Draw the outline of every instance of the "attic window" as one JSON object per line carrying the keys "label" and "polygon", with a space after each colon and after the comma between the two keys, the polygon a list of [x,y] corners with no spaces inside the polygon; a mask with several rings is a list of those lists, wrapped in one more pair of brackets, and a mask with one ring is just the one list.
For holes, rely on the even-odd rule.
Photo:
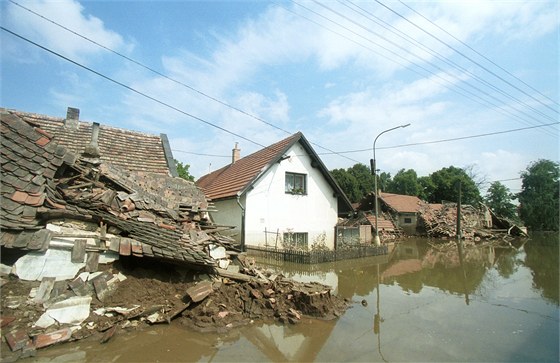
{"label": "attic window", "polygon": [[307,194],[306,175],[302,174],[286,172],[285,177],[285,193],[290,194],[305,195]]}

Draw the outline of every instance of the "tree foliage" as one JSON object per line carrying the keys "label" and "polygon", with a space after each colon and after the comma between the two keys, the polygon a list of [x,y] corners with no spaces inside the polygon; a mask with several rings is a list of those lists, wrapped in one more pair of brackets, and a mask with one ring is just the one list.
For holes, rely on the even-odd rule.
{"label": "tree foliage", "polygon": [[467,174],[463,169],[452,166],[445,168],[443,168],[431,174],[430,178],[434,185],[434,189],[428,197],[428,201],[432,203],[440,203],[443,201],[458,201],[459,197],[459,181],[461,186],[462,203],[474,205],[481,201],[480,193],[474,181]]}
{"label": "tree foliage", "polygon": [[525,225],[533,230],[543,231],[546,230],[559,231],[559,164],[553,161],[541,159],[529,165],[527,169],[521,173],[522,183],[522,190],[517,196],[520,203],[520,207],[519,214]]}
{"label": "tree foliage", "polygon": [[392,193],[408,195],[414,196],[418,196],[421,191],[421,186],[418,180],[417,173],[413,169],[409,169],[405,171],[405,169],[401,169],[401,170],[397,172],[393,178],[388,191]]}
{"label": "tree foliage", "polygon": [[351,202],[358,202],[366,195],[374,190],[374,179],[369,168],[363,164],[357,164],[347,169],[335,169],[330,172]]}
{"label": "tree foliage", "polygon": [[335,169],[330,172],[351,202],[356,202],[360,200],[363,196],[360,191],[357,179],[351,174],[344,169]]}
{"label": "tree foliage", "polygon": [[491,184],[485,196],[484,200],[489,208],[495,213],[499,216],[507,218],[514,220],[518,218],[517,217],[516,206],[512,202],[513,196],[508,188],[498,181]]}
{"label": "tree foliage", "polygon": [[[458,200],[458,181],[461,181],[462,195],[462,202],[466,204],[475,204],[481,200],[480,192],[472,178],[462,169],[451,166],[435,172],[428,176],[418,177],[416,171],[401,169],[392,179],[390,173],[384,172],[378,174],[378,188],[382,191],[393,193],[417,196],[422,199],[434,203],[440,203],[445,200],[454,202]],[[363,164],[356,164],[349,169],[336,169],[330,172],[352,202],[357,202],[374,190],[374,178],[369,167]]]}
{"label": "tree foliage", "polygon": [[174,159],[174,161],[176,165],[178,176],[186,180],[194,182],[194,176],[191,175],[189,171],[190,165],[188,164],[184,164],[178,160]]}

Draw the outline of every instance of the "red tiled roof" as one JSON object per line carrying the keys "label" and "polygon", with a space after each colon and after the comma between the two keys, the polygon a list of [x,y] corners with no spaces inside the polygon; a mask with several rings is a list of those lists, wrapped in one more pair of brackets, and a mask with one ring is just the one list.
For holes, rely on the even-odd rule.
{"label": "red tiled roof", "polygon": [[[392,221],[386,219],[381,216],[379,216],[378,225],[379,230],[382,231],[394,231],[395,227]],[[366,218],[370,224],[374,227],[375,227],[375,221],[376,217],[373,215],[368,214],[367,216],[366,214]]]}
{"label": "red tiled roof", "polygon": [[[142,171],[168,175],[170,171],[168,165],[161,136],[149,134],[117,128],[100,124],[98,141],[101,161],[110,163],[124,168],[131,171]],[[90,144],[93,123],[78,121],[78,128],[65,127],[65,119],[61,118],[7,109],[1,111],[16,115],[26,121],[43,129],[49,137],[53,139],[58,145],[63,146],[69,151],[79,156],[83,153],[85,147]],[[39,144],[44,141],[38,140]]]}
{"label": "red tiled roof", "polygon": [[58,146],[52,139],[45,136],[43,131],[30,125],[15,115],[1,112],[0,117],[0,139],[1,143],[0,156],[1,169],[0,178],[0,229],[6,229],[10,228],[20,230],[27,228],[32,229],[41,224],[36,211],[44,203],[48,186],[47,180],[52,179],[59,168],[65,160],[73,160],[73,155],[69,154],[64,147]]}
{"label": "red tiled roof", "polygon": [[301,132],[300,132],[236,161],[200,178],[196,183],[205,193],[208,198],[214,200],[235,197],[238,193],[243,192],[251,185],[272,165],[279,160],[288,149],[293,145],[298,142],[303,146],[316,163],[317,167],[331,186],[338,196],[339,213],[347,212],[353,210],[352,205],[342,190]]}
{"label": "red tiled roof", "polygon": [[418,212],[421,206],[425,203],[421,199],[416,196],[402,195],[398,194],[386,193],[380,193],[380,197],[384,203],[394,210],[399,213],[414,213]]}
{"label": "red tiled roof", "polygon": [[217,170],[198,179],[196,183],[205,193],[207,197],[214,200],[236,196],[238,192],[242,191],[264,171],[268,165],[277,160],[285,151],[303,136],[299,131],[298,133],[236,161],[235,163],[227,165]]}

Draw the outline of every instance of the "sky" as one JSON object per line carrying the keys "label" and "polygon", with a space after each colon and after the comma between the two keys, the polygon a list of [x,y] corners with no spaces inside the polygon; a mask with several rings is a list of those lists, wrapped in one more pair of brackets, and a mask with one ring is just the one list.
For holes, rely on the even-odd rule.
{"label": "sky", "polygon": [[387,1],[285,1],[81,1],[67,0],[45,1],[4,0],[0,3],[1,85],[0,107],[65,118],[67,107],[78,107],[81,120],[153,134],[167,134],[175,158],[188,165],[196,179],[231,162],[231,150],[237,142],[243,157],[301,130],[329,170],[351,167],[359,162],[369,166],[374,144],[378,169],[394,176],[400,169],[413,169],[422,177],[448,166],[468,168],[476,181],[500,181],[513,192],[521,191],[520,173],[538,159],[559,160],[559,42],[560,6],[558,1]]}

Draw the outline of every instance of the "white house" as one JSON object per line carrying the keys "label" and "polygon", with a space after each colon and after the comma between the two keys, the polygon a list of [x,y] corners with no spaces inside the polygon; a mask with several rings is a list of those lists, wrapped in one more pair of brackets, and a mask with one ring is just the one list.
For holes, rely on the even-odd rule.
{"label": "white house", "polygon": [[239,158],[240,151],[236,146],[233,150],[232,163],[200,178],[196,183],[214,203],[218,212],[210,213],[214,223],[221,225],[234,226],[232,233],[243,249],[247,246],[266,246],[310,248],[314,245],[323,245],[331,250],[335,248],[335,228],[339,216],[347,216],[353,210],[350,202],[304,136],[300,132],[243,158]]}

